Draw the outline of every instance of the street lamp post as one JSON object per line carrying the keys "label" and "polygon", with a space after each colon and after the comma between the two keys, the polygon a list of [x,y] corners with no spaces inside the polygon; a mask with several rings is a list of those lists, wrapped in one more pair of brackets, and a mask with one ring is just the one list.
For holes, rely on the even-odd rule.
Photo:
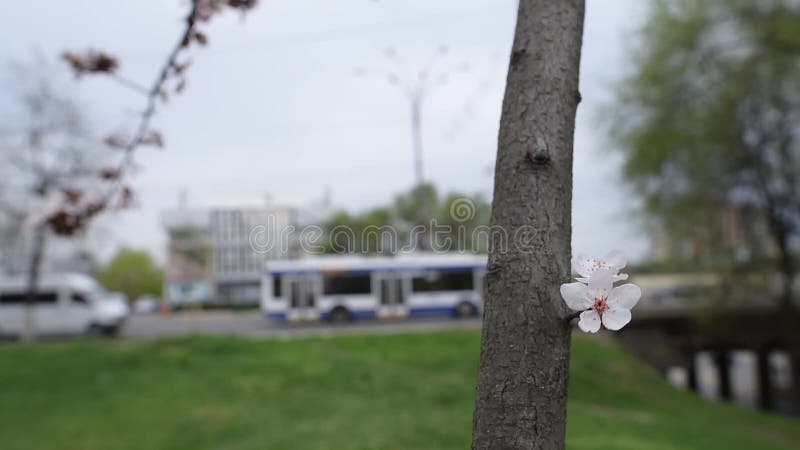
{"label": "street lamp post", "polygon": [[414,160],[414,173],[416,185],[422,184],[424,180],[423,159],[421,120],[421,112],[423,96],[421,94],[410,97],[411,113],[411,120],[412,140]]}
{"label": "street lamp post", "polygon": [[[399,88],[408,100],[410,106],[413,164],[413,170],[415,185],[421,185],[424,181],[424,168],[422,126],[422,114],[423,104],[427,95],[432,89],[446,84],[449,74],[455,69],[446,69],[432,77],[431,74],[435,64],[448,53],[447,45],[440,45],[431,59],[420,68],[412,72],[413,76],[404,78],[400,74],[400,70],[390,71],[385,75],[390,84]],[[393,47],[388,47],[385,52],[385,56],[394,61],[398,69],[403,69],[405,65],[399,57]],[[467,71],[468,67],[465,63],[454,70]]]}

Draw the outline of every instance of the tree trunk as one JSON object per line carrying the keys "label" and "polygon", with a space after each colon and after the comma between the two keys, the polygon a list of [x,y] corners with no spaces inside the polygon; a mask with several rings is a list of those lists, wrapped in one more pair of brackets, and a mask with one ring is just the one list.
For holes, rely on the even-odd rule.
{"label": "tree trunk", "polygon": [[23,327],[21,336],[21,340],[25,342],[30,342],[34,341],[36,337],[35,310],[36,297],[38,292],[39,278],[44,251],[47,229],[47,223],[41,223],[36,225],[33,235],[32,249],[27,273],[25,305],[24,310]]}
{"label": "tree trunk", "polygon": [[520,0],[516,31],[509,68],[500,129],[492,210],[492,227],[504,230],[508,243],[493,233],[487,276],[487,288],[474,419],[473,448],[490,450],[511,449],[562,449],[565,445],[567,386],[571,327],[565,318],[570,314],[559,294],[559,285],[570,278],[572,169],[573,136],[576,107],[579,102],[578,79],[584,10],[584,0]]}

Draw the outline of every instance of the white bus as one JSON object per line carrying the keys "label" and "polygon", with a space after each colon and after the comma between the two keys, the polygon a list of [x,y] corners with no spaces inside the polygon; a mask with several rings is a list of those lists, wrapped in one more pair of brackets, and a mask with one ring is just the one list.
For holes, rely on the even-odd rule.
{"label": "white bus", "polygon": [[435,315],[450,315],[456,317],[476,316],[482,311],[484,278],[487,259],[485,255],[445,254],[430,254],[389,257],[341,256],[325,256],[289,261],[271,261],[267,263],[262,282],[262,311],[268,319],[283,321],[312,321],[323,320],[341,322],[357,319],[382,318],[399,318]]}
{"label": "white bus", "polygon": [[[119,294],[106,292],[95,279],[83,274],[60,274],[56,275],[45,275],[40,281],[33,307],[33,315],[36,332],[43,335],[60,335],[90,332],[111,335],[116,333],[124,323],[130,313],[127,304]],[[26,290],[26,280],[22,277],[0,278],[0,335],[19,335],[23,330],[27,297]]]}

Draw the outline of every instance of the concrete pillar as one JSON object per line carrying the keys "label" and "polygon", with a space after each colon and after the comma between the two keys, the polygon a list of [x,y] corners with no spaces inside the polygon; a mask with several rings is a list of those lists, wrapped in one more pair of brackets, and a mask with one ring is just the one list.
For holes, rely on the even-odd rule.
{"label": "concrete pillar", "polygon": [[729,401],[732,399],[732,395],[730,371],[730,355],[728,350],[724,349],[713,350],[713,357],[714,363],[717,369],[719,384],[719,396],[721,400]]}

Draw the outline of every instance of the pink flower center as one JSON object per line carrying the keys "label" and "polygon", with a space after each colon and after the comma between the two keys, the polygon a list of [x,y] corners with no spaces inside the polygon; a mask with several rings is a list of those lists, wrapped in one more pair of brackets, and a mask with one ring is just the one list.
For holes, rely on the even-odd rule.
{"label": "pink flower center", "polygon": [[594,301],[592,308],[594,310],[599,314],[601,315],[606,311],[608,310],[607,298],[603,297],[601,298],[596,298]]}

